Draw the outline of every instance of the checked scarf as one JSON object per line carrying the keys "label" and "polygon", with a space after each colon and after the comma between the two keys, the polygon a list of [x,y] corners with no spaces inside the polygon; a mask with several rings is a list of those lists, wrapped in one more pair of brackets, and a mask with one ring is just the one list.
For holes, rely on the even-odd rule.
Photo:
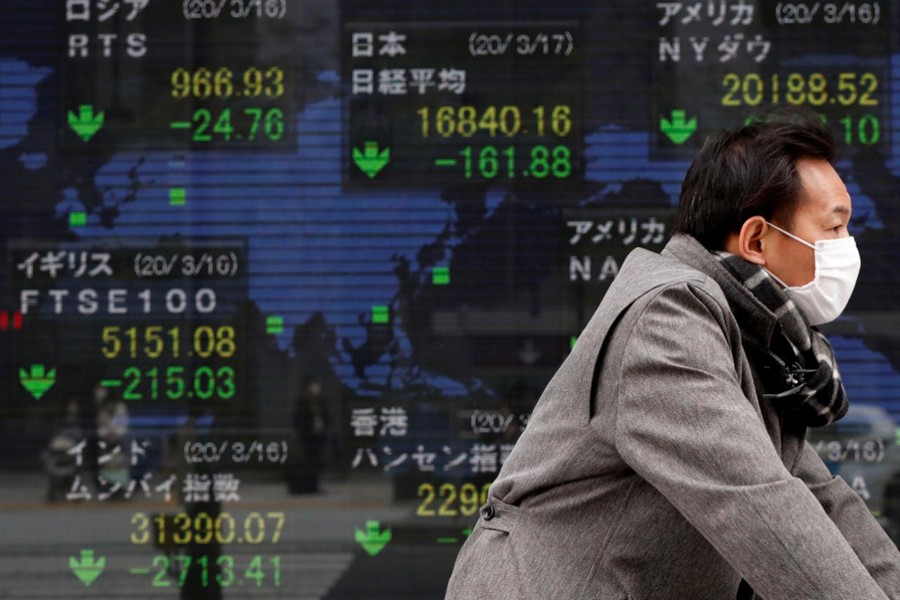
{"label": "checked scarf", "polygon": [[[740,326],[744,350],[756,358],[761,367],[760,372],[766,391],[763,395],[810,427],[820,427],[842,418],[848,410],[848,402],[834,357],[834,352],[826,337],[808,323],[807,319],[764,268],[729,252],[720,251],[711,253],[725,269],[710,269],[709,275],[719,283]],[[767,344],[761,335],[774,315],[776,322]]]}
{"label": "checked scarf", "polygon": [[763,396],[768,398],[791,419],[809,427],[821,427],[842,418],[849,406],[831,346],[826,337],[809,324],[805,316],[765,269],[738,256],[724,251],[710,252],[691,235],[676,232],[662,251],[709,275],[721,288],[740,327],[742,347],[762,380]]}

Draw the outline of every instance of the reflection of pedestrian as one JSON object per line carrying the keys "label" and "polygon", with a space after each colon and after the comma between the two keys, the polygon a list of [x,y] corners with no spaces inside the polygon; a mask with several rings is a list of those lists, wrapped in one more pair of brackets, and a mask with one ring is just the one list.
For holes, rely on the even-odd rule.
{"label": "reflection of pedestrian", "polygon": [[524,380],[517,380],[505,393],[502,413],[508,419],[508,423],[497,437],[497,442],[504,444],[514,444],[520,436],[527,422],[528,417],[537,400],[535,393]]}
{"label": "reflection of pedestrian", "polygon": [[304,379],[300,394],[295,405],[294,414],[294,427],[302,454],[289,467],[289,488],[292,493],[312,493],[318,491],[319,486],[318,481],[322,465],[322,457],[326,439],[326,422],[325,403],[322,393],[322,385],[316,377],[311,376]]}
{"label": "reflection of pedestrian", "polygon": [[[180,599],[185,600],[219,600],[223,597],[221,581],[222,576],[222,546],[218,541],[216,535],[212,535],[210,541],[204,544],[197,543],[195,534],[186,548],[186,554],[190,559],[187,573],[180,591]],[[203,514],[215,523],[220,514],[221,503],[211,494],[208,500],[191,502],[186,505],[186,514],[195,531],[206,531],[198,527],[198,515]],[[209,472],[210,468],[198,469],[198,472]]]}
{"label": "reflection of pedestrian", "polygon": [[97,420],[99,408],[107,398],[109,392],[98,380],[91,387],[89,400],[82,407],[83,411],[80,416],[81,427],[86,439],[83,456],[83,464],[90,477],[90,482],[99,489],[99,480]]}
{"label": "reflection of pedestrian", "polygon": [[84,441],[80,418],[80,406],[77,398],[71,397],[66,402],[62,416],[54,429],[54,433],[48,445],[42,453],[42,460],[48,479],[47,501],[53,502],[71,488],[77,472],[77,451],[76,446]]}
{"label": "reflection of pedestrian", "polygon": [[123,490],[127,488],[130,480],[130,468],[128,456],[125,445],[129,427],[129,414],[125,403],[120,400],[115,400],[108,395],[106,388],[101,386],[95,389],[95,399],[97,403],[96,420],[97,450],[97,480],[99,489],[113,489]]}
{"label": "reflection of pedestrian", "polygon": [[[167,467],[177,475],[176,486],[179,503],[183,510],[181,520],[187,519],[191,532],[201,531],[197,517],[203,514],[214,523],[221,512],[221,502],[217,499],[214,483],[215,476],[213,465],[203,459],[188,464],[184,449],[186,444],[204,444],[209,442],[212,436],[213,415],[204,413],[203,407],[191,403],[187,417],[178,427],[170,440],[166,459]],[[222,548],[215,534],[205,543],[199,543],[196,535],[191,535],[189,543],[183,548],[189,560],[180,590],[180,599],[185,600],[220,600],[222,596],[220,579]],[[189,478],[198,485],[185,485]],[[193,487],[204,488],[194,491],[185,491]]]}

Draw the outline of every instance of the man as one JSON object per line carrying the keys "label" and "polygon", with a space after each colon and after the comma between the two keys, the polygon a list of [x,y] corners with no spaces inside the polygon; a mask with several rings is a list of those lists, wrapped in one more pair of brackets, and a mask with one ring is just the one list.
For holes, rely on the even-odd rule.
{"label": "man", "polygon": [[538,599],[657,600],[725,600],[751,598],[770,600],[900,600],[900,552],[844,479],[832,476],[805,437],[807,428],[824,425],[844,416],[848,404],[830,343],[813,326],[833,320],[844,308],[858,276],[859,256],[848,230],[852,200],[832,165],[835,143],[816,116],[799,113],[725,133],[708,140],[695,159],[683,183],[673,236],[659,255],[640,248],[631,253],[571,353],[542,394],[526,428],[494,482],[474,528],[458,555],[446,594],[446,600]]}

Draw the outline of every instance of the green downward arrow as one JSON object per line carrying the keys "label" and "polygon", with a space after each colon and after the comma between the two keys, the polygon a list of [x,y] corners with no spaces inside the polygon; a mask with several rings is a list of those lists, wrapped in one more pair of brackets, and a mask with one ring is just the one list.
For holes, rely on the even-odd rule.
{"label": "green downward arrow", "polygon": [[374,556],[380,552],[391,540],[391,530],[387,528],[382,531],[380,527],[380,522],[376,520],[369,520],[367,523],[367,528],[365,532],[356,527],[355,538],[357,543],[361,544],[368,554]]}
{"label": "green downward arrow", "polygon": [[94,550],[82,549],[79,557],[69,557],[69,566],[75,576],[86,586],[90,586],[101,574],[105,568],[106,562],[105,557],[94,558]]}
{"label": "green downward arrow", "polygon": [[689,120],[685,120],[686,112],[683,110],[673,110],[671,113],[671,119],[660,117],[660,129],[671,141],[677,145],[682,144],[689,139],[697,128],[697,119],[693,118]]}
{"label": "green downward arrow", "polygon": [[379,150],[377,141],[365,141],[363,151],[353,147],[353,159],[358,168],[371,179],[375,177],[390,161],[390,148],[387,147],[380,151]]}
{"label": "green downward arrow", "polygon": [[35,399],[39,399],[55,384],[55,369],[46,371],[44,365],[36,364],[31,366],[28,372],[24,368],[20,368],[19,373],[20,380],[23,386]]}
{"label": "green downward arrow", "polygon": [[92,105],[80,105],[78,115],[71,111],[68,114],[68,123],[78,136],[82,138],[85,142],[89,141],[103,126],[105,119],[105,113],[102,111],[96,114],[94,114]]}

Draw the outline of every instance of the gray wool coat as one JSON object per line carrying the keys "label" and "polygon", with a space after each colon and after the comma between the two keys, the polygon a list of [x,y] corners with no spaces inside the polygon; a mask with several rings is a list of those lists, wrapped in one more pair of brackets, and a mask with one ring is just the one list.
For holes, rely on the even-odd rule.
{"label": "gray wool coat", "polygon": [[734,600],[742,576],[764,600],[900,600],[900,554],[859,497],[840,476],[832,476],[806,438],[806,427],[787,420],[761,393],[761,384],[742,347],[739,327],[718,284],[690,264],[714,259],[693,237],[676,234],[660,255],[640,248],[632,251],[571,353],[543,392],[525,429],[491,487],[472,533],[461,548],[446,591],[446,600],[600,599],[604,600]]}

